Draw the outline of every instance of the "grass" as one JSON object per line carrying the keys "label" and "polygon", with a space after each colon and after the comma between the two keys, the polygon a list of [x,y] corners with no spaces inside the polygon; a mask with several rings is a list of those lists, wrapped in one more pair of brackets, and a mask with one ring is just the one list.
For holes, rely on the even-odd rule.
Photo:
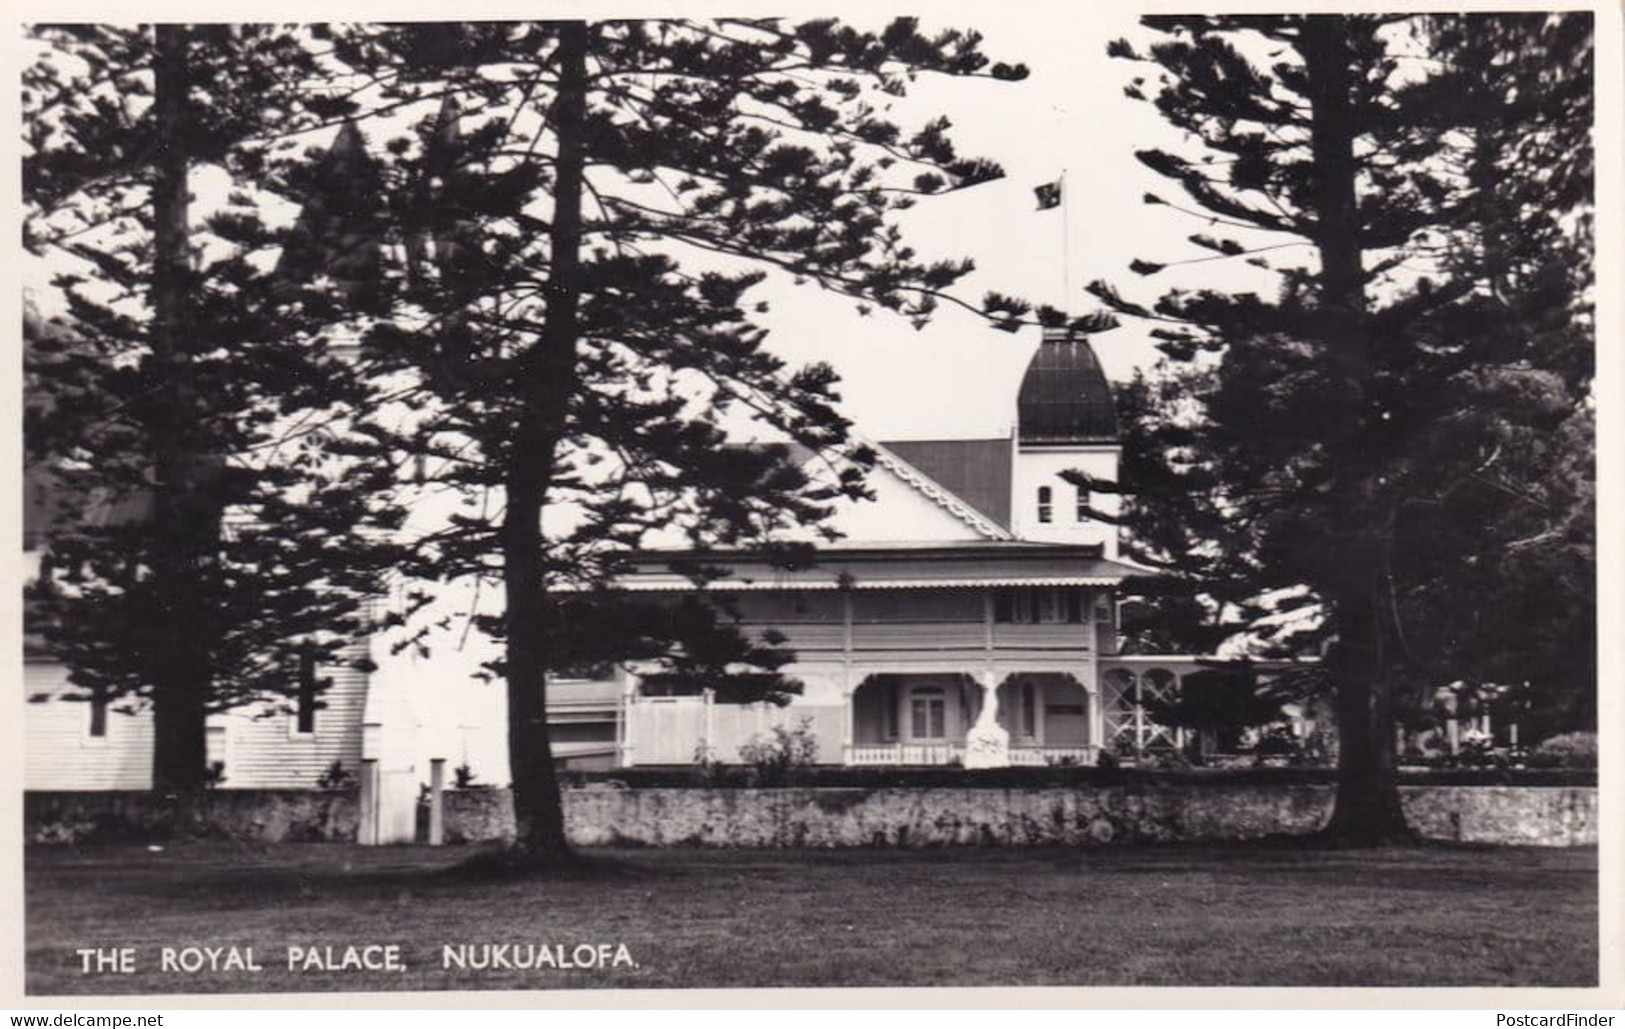
{"label": "grass", "polygon": [[[1416,847],[1364,852],[1287,850],[1245,845],[1132,848],[807,851],[622,850],[594,852],[587,868],[526,880],[489,880],[454,874],[470,850],[306,844],[260,847],[200,842],[169,847],[31,848],[26,857],[26,988],[30,994],[78,994],[380,990],[912,985],[1111,985],[1594,986],[1598,975],[1596,849]],[[625,944],[637,967],[462,971],[440,967],[443,944]],[[390,944],[401,944],[406,971],[297,972],[286,969],[288,946]],[[263,972],[160,971],[160,947],[252,947]],[[136,973],[83,975],[77,948],[133,947]]]}

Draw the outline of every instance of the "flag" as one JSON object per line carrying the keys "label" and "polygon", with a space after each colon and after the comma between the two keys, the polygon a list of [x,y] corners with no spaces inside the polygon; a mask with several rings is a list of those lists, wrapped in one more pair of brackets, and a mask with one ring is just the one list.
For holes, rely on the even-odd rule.
{"label": "flag", "polygon": [[1061,204],[1063,181],[1059,179],[1053,182],[1040,185],[1034,188],[1034,192],[1037,199],[1038,210],[1045,210],[1057,207]]}

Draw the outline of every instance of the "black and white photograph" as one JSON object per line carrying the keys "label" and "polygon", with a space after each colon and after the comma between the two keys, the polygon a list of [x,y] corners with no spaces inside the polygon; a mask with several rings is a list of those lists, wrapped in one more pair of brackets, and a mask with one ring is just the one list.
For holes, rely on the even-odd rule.
{"label": "black and white photograph", "polygon": [[19,21],[20,317],[14,321],[16,632],[7,636],[17,718],[22,904],[4,926],[22,956],[22,998],[459,994],[470,1005],[562,991],[1039,987],[1230,988],[1447,988],[1462,1008],[1483,988],[1539,988],[1597,1006],[1619,979],[1599,773],[1619,741],[1613,631],[1599,632],[1598,421],[1620,397],[1597,376],[1598,316],[1618,343],[1618,309],[1599,293],[1599,238],[1617,248],[1617,124],[1619,11],[1607,8],[1273,12],[1024,3],[896,7],[839,3],[668,14],[538,4],[533,19],[460,12],[277,22],[244,5],[182,23],[122,9],[78,20],[32,6]]}

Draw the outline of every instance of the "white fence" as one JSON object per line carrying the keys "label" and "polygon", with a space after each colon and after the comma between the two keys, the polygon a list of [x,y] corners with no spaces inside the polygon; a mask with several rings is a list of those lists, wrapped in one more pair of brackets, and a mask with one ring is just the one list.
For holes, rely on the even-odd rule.
{"label": "white fence", "polygon": [[[966,747],[960,742],[939,743],[900,743],[856,744],[851,749],[851,765],[948,765],[963,761]],[[1087,746],[1012,746],[1009,752],[1010,764],[1014,766],[1042,766],[1067,764],[1088,765],[1095,763],[1095,748]]]}
{"label": "white fence", "polygon": [[948,743],[906,743],[861,744],[853,745],[851,763],[855,765],[947,765],[963,761],[965,748],[963,743],[952,742]]}
{"label": "white fence", "polygon": [[793,732],[804,728],[817,744],[815,762],[821,764],[840,764],[846,713],[841,705],[794,704],[783,708],[769,704],[717,704],[706,698],[643,699],[627,705],[625,710],[628,765],[687,765],[704,758],[725,763],[740,763],[739,747],[750,743],[770,741],[777,726]]}

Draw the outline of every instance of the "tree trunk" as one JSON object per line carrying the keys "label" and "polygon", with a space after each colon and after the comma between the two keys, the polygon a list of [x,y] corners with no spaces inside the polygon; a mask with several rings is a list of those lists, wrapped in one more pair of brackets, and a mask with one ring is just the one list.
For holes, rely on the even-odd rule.
{"label": "tree trunk", "polygon": [[548,497],[569,403],[576,387],[582,192],[584,187],[584,141],[587,29],[583,22],[562,23],[557,51],[560,85],[549,116],[559,144],[555,167],[554,212],[549,231],[550,259],[546,315],[538,343],[523,371],[526,406],[508,459],[503,537],[505,575],[508,733],[518,849],[526,863],[543,864],[567,858],[570,850],[565,830],[561,796],[552,756],[546,709],[549,646],[542,513]]}
{"label": "tree trunk", "polygon": [[1342,846],[1368,847],[1414,840],[1407,825],[1399,796],[1392,682],[1386,670],[1382,644],[1382,618],[1378,610],[1381,596],[1374,584],[1363,596],[1357,594],[1336,603],[1339,639],[1328,659],[1335,688],[1339,744],[1337,791],[1333,814],[1321,834],[1326,841]]}
{"label": "tree trunk", "polygon": [[1384,623],[1379,611],[1380,585],[1372,576],[1386,547],[1378,514],[1379,470],[1371,466],[1370,426],[1377,415],[1371,394],[1376,356],[1367,323],[1362,233],[1357,193],[1355,140],[1360,131],[1353,103],[1352,58],[1346,20],[1339,16],[1309,16],[1304,23],[1301,42],[1311,104],[1311,143],[1316,245],[1322,265],[1318,279],[1323,343],[1340,387],[1336,401],[1345,405],[1343,437],[1329,442],[1345,457],[1331,503],[1326,506],[1326,562],[1316,584],[1331,606],[1339,640],[1329,662],[1336,693],[1339,740],[1339,771],[1336,805],[1323,837],[1343,845],[1370,846],[1409,838],[1398,796],[1392,690],[1383,643]]}
{"label": "tree trunk", "polygon": [[183,798],[182,814],[205,785],[207,703],[212,682],[207,612],[202,611],[204,586],[218,543],[221,521],[217,500],[205,483],[211,479],[207,458],[192,446],[195,399],[187,350],[192,343],[187,306],[190,271],[188,212],[189,133],[187,107],[189,40],[185,25],[158,25],[156,31],[154,110],[158,140],[152,194],[154,226],[152,284],[151,364],[165,395],[151,422],[154,467],[153,566],[155,610],[144,616],[153,618],[154,651],[150,682],[154,711],[153,789]]}

